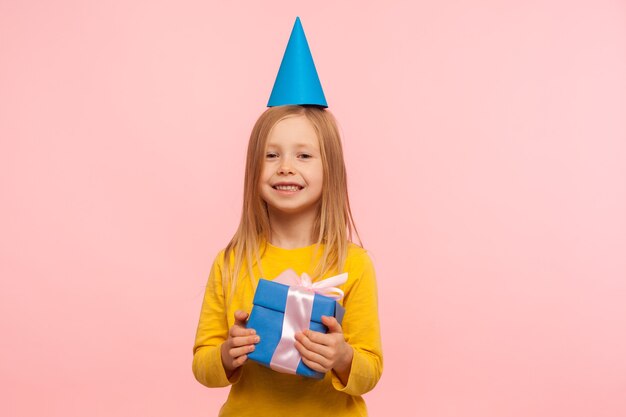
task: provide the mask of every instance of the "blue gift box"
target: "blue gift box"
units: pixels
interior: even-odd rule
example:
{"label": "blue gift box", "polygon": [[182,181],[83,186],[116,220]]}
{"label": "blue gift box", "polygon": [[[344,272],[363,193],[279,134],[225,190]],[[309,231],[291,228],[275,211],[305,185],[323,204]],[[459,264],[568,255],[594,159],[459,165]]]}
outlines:
{"label": "blue gift box", "polygon": [[[246,327],[254,329],[260,337],[260,342],[256,344],[255,350],[249,354],[248,358],[268,367],[270,363],[275,350],[281,338],[284,315],[289,286],[260,278],[254,297],[253,307]],[[309,329],[327,334],[327,328],[321,322],[321,316],[333,316],[341,323],[345,310],[335,299],[315,293]],[[296,371],[298,375],[319,379],[323,378],[324,374],[313,370],[307,366],[300,360]]]}

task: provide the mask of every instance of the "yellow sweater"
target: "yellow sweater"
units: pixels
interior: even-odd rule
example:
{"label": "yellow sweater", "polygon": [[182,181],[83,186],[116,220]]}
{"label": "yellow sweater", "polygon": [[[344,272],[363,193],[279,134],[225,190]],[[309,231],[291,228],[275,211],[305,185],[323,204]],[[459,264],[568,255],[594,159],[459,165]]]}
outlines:
{"label": "yellow sweater", "polygon": [[[367,410],[361,395],[373,389],[382,374],[382,354],[377,306],[377,294],[374,268],[366,251],[355,244],[350,244],[345,269],[348,274],[348,281],[340,287],[346,295],[340,302],[346,310],[342,325],[346,341],[355,349],[347,385],[343,385],[337,376],[332,372],[327,373],[324,379],[318,380],[295,375],[279,373],[249,360],[244,365],[242,371],[230,380],[226,376],[221,360],[220,346],[226,340],[229,328],[234,324],[234,312],[238,309],[251,312],[254,292],[249,280],[241,274],[238,287],[230,303],[226,302],[226,289],[222,287],[222,272],[224,268],[223,251],[218,254],[212,267],[205,293],[194,346],[193,371],[197,380],[208,387],[224,387],[232,384],[228,399],[221,409],[219,416],[255,417],[272,416],[367,416]],[[294,249],[283,249],[268,244],[267,249],[261,260],[262,269],[265,279],[273,279],[286,269],[291,268],[299,274],[312,273],[316,260],[312,260],[315,245]],[[259,272],[256,268],[254,272],[258,279]],[[334,271],[323,278],[335,275]]]}

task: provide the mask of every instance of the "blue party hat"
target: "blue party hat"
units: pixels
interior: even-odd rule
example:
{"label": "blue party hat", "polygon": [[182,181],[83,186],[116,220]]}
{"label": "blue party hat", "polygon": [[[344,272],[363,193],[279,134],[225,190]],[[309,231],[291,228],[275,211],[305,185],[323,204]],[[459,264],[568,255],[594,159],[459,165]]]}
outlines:
{"label": "blue party hat", "polygon": [[283,105],[315,105],[323,107],[328,107],[325,97],[315,66],[301,22],[299,17],[297,17],[284,55],[267,106],[271,107]]}

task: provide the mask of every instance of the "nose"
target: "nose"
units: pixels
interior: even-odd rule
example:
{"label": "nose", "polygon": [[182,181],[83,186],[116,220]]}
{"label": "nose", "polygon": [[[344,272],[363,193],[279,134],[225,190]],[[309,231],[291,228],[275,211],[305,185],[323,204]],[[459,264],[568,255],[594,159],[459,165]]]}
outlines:
{"label": "nose", "polygon": [[295,174],[295,170],[289,158],[283,158],[281,161],[279,168],[277,173],[283,175]]}

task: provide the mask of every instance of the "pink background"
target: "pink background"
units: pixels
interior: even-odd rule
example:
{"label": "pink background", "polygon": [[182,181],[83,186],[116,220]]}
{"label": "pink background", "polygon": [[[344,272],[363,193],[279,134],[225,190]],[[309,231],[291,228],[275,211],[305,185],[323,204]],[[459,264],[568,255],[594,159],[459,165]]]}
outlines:
{"label": "pink background", "polygon": [[191,374],[192,347],[203,290],[214,255],[232,237],[240,212],[245,146],[252,125],[266,104],[295,16],[301,16],[329,103],[343,129],[354,216],[377,266],[386,368],[378,387],[366,397],[371,415],[516,417],[529,416],[625,416],[626,407],[626,1],[537,1],[343,2],[71,1],[0,1],[0,416],[215,416],[228,390],[206,389]]}

